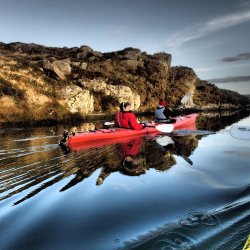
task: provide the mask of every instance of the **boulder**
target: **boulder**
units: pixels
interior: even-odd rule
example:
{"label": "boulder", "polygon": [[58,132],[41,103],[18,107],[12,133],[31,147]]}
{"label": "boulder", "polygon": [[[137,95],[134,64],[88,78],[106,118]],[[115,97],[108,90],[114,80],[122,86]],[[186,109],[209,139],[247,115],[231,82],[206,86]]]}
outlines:
{"label": "boulder", "polygon": [[79,67],[81,64],[81,62],[72,62],[71,64],[72,66]]}
{"label": "boulder", "polygon": [[82,62],[79,67],[84,70],[87,69],[88,64],[84,62]]}
{"label": "boulder", "polygon": [[193,94],[189,92],[187,92],[183,98],[181,100],[181,105],[182,103],[181,109],[182,107],[189,108],[194,107],[193,98]]}
{"label": "boulder", "polygon": [[132,60],[139,60],[139,56],[140,57],[142,53],[140,49],[131,48],[127,48],[125,49],[124,50],[124,55],[125,59]]}
{"label": "boulder", "polygon": [[102,53],[98,51],[93,51],[91,52],[92,56],[97,57],[102,57]]}
{"label": "boulder", "polygon": [[87,67],[87,63],[83,62],[72,62],[71,65],[76,67],[80,67],[78,68],[85,70]]}
{"label": "boulder", "polygon": [[80,52],[76,54],[76,58],[79,59],[86,59],[91,52],[93,52],[93,49],[89,48],[91,47],[85,46],[81,46],[79,49]]}
{"label": "boulder", "polygon": [[169,69],[171,66],[171,62],[172,58],[171,54],[170,54],[163,52],[158,52],[160,53],[155,53],[153,56],[158,59],[162,61],[165,61],[167,64]]}
{"label": "boulder", "polygon": [[190,108],[194,107],[193,98],[194,92],[195,94],[196,87],[195,85],[196,81],[196,77],[189,79],[188,81],[184,81],[184,84],[187,90],[186,94],[184,96],[181,100],[181,104],[182,104],[181,108]]}
{"label": "boulder", "polygon": [[43,60],[42,66],[45,71],[48,70],[54,74],[59,78],[63,80],[65,79],[67,75],[71,74],[71,70],[70,61],[67,62],[66,60],[56,60],[52,62],[51,62],[48,60]]}

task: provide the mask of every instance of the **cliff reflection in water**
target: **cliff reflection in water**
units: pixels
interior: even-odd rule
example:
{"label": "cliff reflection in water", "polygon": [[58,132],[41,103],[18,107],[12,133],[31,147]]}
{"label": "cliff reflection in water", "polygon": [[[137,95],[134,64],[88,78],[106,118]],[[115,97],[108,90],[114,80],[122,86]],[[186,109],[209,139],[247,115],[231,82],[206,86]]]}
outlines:
{"label": "cliff reflection in water", "polygon": [[217,131],[223,129],[227,126],[229,126],[236,122],[237,122],[242,119],[249,116],[250,112],[249,110],[234,110],[236,111],[232,111],[214,112],[202,113],[198,116],[197,123],[197,127],[202,130]]}
{"label": "cliff reflection in water", "polygon": [[[180,137],[176,136],[172,137],[172,143],[164,146],[157,143],[157,136],[145,137],[137,137],[124,142],[70,153],[65,155],[61,152],[57,152],[60,148],[55,144],[51,144],[50,150],[31,155],[26,155],[24,158],[20,157],[13,161],[9,161],[4,160],[1,165],[0,190],[1,195],[0,200],[4,200],[18,194],[19,199],[13,203],[16,205],[34,196],[43,190],[61,181],[70,176],[71,180],[59,190],[64,191],[76,185],[92,175],[96,170],[101,171],[96,181],[96,185],[102,185],[109,175],[115,172],[130,176],[138,176],[145,173],[150,169],[154,169],[158,171],[164,171],[176,164],[175,156],[180,156],[187,159],[198,145],[199,136],[193,135]],[[26,193],[23,197],[21,193]],[[190,163],[192,161],[186,160]]]}
{"label": "cliff reflection in water", "polygon": [[[160,171],[164,171],[173,166],[176,162],[174,155],[179,155],[187,159],[198,145],[198,141],[197,136],[173,137],[173,143],[163,146],[159,145],[157,142],[157,137],[140,137],[134,138],[125,142],[112,145],[79,152],[81,155],[75,164],[79,167],[75,173],[75,177],[61,190],[63,191],[78,183],[91,175],[95,171],[101,167],[101,171],[96,181],[96,185],[101,185],[108,176],[113,173],[116,172],[130,176],[138,176],[147,172],[151,168]],[[93,163],[93,157],[95,158]]]}
{"label": "cliff reflection in water", "polygon": [[[43,190],[67,178],[71,178],[71,180],[59,190],[64,191],[74,186],[83,181],[97,171],[100,172],[96,180],[96,185],[105,185],[105,182],[112,173],[118,173],[130,176],[138,176],[144,174],[151,169],[158,171],[165,171],[176,164],[177,157],[184,159],[190,166],[193,164],[189,157],[197,147],[199,141],[205,134],[200,130],[189,133],[175,133],[170,136],[154,136],[138,137],[119,143],[101,146],[95,148],[91,148],[76,152],[70,152],[67,147],[61,149],[58,147],[59,133],[61,137],[61,129],[54,129],[55,135],[58,130],[58,136],[46,136],[29,131],[24,129],[11,135],[7,129],[2,131],[3,146],[8,149],[1,150],[0,159],[0,202],[15,195],[14,206],[34,196]],[[199,129],[215,131],[219,130],[231,124],[248,115],[237,112],[230,116],[223,116],[220,114],[200,114],[196,124]],[[90,124],[85,128],[96,128],[102,126],[99,124]],[[23,139],[18,140],[14,137],[21,134]],[[85,130],[84,126],[75,130]]]}

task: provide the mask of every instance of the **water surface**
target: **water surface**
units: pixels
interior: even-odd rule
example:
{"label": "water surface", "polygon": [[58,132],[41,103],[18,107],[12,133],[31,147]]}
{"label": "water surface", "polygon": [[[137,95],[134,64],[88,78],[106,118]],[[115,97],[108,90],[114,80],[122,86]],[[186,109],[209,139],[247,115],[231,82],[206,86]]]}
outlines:
{"label": "water surface", "polygon": [[[73,151],[62,149],[57,145],[64,128],[71,130],[70,125],[65,127],[20,128],[1,128],[0,167],[0,249],[154,249],[242,249],[250,231],[250,164],[250,141],[233,138],[230,134],[230,128],[235,124],[250,125],[250,115],[245,113],[223,114],[213,114],[200,114],[197,123],[197,130],[191,132],[181,131],[168,135],[153,135],[131,138],[119,143]],[[75,129],[82,131],[101,127],[102,122],[97,123],[87,123]],[[123,160],[128,156],[134,159],[133,163]],[[158,142],[170,142],[166,146]]]}

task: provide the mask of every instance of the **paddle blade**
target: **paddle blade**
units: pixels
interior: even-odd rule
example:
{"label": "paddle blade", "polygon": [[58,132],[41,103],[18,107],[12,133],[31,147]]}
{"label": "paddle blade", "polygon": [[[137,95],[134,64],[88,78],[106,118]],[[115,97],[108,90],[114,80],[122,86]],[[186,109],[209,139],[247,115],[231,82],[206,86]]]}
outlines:
{"label": "paddle blade", "polygon": [[114,122],[104,122],[104,125],[107,126],[114,125]]}
{"label": "paddle blade", "polygon": [[174,125],[172,124],[159,124],[161,125],[157,125],[155,128],[159,131],[165,133],[169,133],[173,131],[174,127]]}
{"label": "paddle blade", "polygon": [[167,136],[159,136],[156,140],[156,141],[159,145],[164,147],[165,146],[169,145],[170,144],[174,144],[174,142],[171,137]]}

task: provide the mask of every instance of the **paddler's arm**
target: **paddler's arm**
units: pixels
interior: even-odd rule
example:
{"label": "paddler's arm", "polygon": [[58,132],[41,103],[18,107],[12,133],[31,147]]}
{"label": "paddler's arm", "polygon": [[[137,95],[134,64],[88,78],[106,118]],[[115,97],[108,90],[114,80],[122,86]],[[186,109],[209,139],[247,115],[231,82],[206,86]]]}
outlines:
{"label": "paddler's arm", "polygon": [[132,129],[136,130],[140,130],[144,128],[144,127],[143,125],[138,123],[136,117],[134,113],[131,113],[129,121],[129,123]]}
{"label": "paddler's arm", "polygon": [[174,116],[175,115],[173,111],[169,108],[165,108],[163,112],[163,114],[167,117]]}

